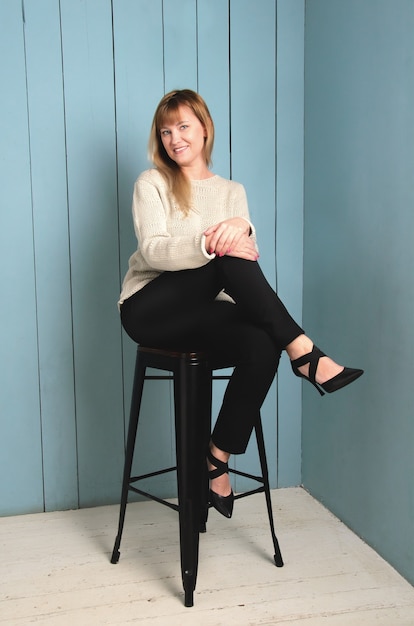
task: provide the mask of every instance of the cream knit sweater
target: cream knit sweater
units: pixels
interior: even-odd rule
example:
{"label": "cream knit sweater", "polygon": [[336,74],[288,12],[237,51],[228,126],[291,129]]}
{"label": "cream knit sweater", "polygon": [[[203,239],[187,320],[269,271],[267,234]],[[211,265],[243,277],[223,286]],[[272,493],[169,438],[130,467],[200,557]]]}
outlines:
{"label": "cream knit sweater", "polygon": [[[210,226],[232,217],[241,217],[247,220],[251,228],[251,235],[255,240],[255,230],[250,221],[245,190],[242,185],[215,175],[207,179],[191,181],[192,193],[192,208],[188,215],[184,215],[176,205],[163,176],[155,168],[143,172],[135,182],[132,209],[135,233],[138,241],[138,247],[129,260],[129,268],[125,276],[118,305],[135,293],[164,271],[176,271],[201,267],[213,259],[216,254],[209,254],[205,249],[205,237],[202,233]],[[231,300],[223,291],[219,298]]]}

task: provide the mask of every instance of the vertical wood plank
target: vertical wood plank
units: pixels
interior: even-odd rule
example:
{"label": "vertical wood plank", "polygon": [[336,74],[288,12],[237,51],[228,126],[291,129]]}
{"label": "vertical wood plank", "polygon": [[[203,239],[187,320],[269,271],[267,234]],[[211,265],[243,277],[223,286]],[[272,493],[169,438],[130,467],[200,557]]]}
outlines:
{"label": "vertical wood plank", "polygon": [[135,180],[141,171],[151,166],[147,158],[147,150],[150,128],[155,109],[164,92],[164,81],[162,0],[113,0],[114,24],[114,54],[117,122],[117,154],[120,224],[120,238],[121,280],[127,270],[129,257],[136,248],[136,240],[132,223],[131,209],[133,186]]}
{"label": "vertical wood plank", "polygon": [[61,0],[67,143],[67,156],[72,288],[77,429],[78,439],[79,497],[81,506],[97,505],[101,503],[119,500],[123,442],[123,405],[121,372],[120,325],[116,304],[119,288],[119,265],[113,59],[111,0]]}
{"label": "vertical wood plank", "polygon": [[[229,39],[229,5],[228,0],[198,0],[197,5],[198,76],[198,89],[208,106],[214,122],[215,130],[215,137],[212,168],[214,172],[226,178],[230,178],[230,73],[229,66],[230,62]],[[227,382],[223,381],[214,381],[213,388],[212,420],[213,426],[219,412]],[[217,372],[221,375],[231,374],[231,369]],[[229,462],[234,466],[234,458]]]}
{"label": "vertical wood plank", "polygon": [[31,184],[26,87],[26,78],[22,7],[21,3],[1,3],[0,5],[0,83],[3,87],[0,102],[0,133],[2,154],[0,172],[0,186],[2,201],[0,213],[0,291],[1,295],[0,358],[1,362],[0,391],[0,509],[1,515],[43,511],[43,489],[37,341]]}
{"label": "vertical wood plank", "polygon": [[[276,6],[274,0],[262,0],[259,12],[256,4],[248,0],[230,0],[230,35],[231,123],[231,164],[232,178],[244,184],[248,197],[251,217],[257,229],[260,254],[260,264],[270,283],[275,286],[275,227],[276,213],[275,204],[276,192],[275,183],[276,161],[276,98],[275,91],[276,69]],[[272,385],[262,409],[262,417],[272,486],[275,486],[277,440],[276,421],[276,386]],[[248,460],[253,457],[249,451]]]}
{"label": "vertical wood plank", "polygon": [[197,64],[197,39],[196,22],[197,0],[163,0],[164,33],[164,55],[165,77],[165,92],[175,89],[189,88],[198,90]]}
{"label": "vertical wood plank", "polygon": [[[278,61],[277,84],[277,118],[278,122],[277,145],[277,221],[276,240],[277,284],[279,294],[296,321],[301,325],[302,309],[303,265],[303,194],[304,166],[303,162],[304,146],[304,29],[305,4],[304,0],[278,0],[277,7],[278,28],[277,33],[277,57]],[[280,365],[278,377],[279,431],[279,486],[283,487],[301,484],[301,457],[302,403],[301,384],[297,378],[293,376],[288,357],[284,355]]]}
{"label": "vertical wood plank", "polygon": [[[121,281],[127,269],[129,256],[135,251],[137,244],[133,226],[131,207],[134,182],[140,172],[152,166],[147,157],[148,138],[155,109],[164,92],[164,61],[162,0],[115,0],[113,5],[114,15],[114,36],[117,126],[117,152],[118,174]],[[146,382],[144,391],[142,409],[134,465],[138,474],[173,465],[174,449],[174,436],[171,407],[171,390],[168,383]],[[125,412],[128,423],[136,348],[135,344],[124,333],[123,338]],[[151,489],[161,497],[175,494],[175,476],[162,476],[151,480]]]}
{"label": "vertical wood plank", "polygon": [[230,108],[229,103],[230,91],[229,68],[229,13],[228,0],[198,0],[197,24],[198,42],[198,88],[200,93],[206,101],[215,124],[215,140],[213,158],[213,168],[214,172],[226,178],[230,178]]}
{"label": "vertical wood plank", "polygon": [[76,425],[75,414],[69,246],[63,89],[59,6],[54,0],[26,0],[25,5],[28,102],[29,107],[33,205],[39,351],[40,388],[41,393],[43,458],[45,489],[45,510],[52,510],[78,507]]}

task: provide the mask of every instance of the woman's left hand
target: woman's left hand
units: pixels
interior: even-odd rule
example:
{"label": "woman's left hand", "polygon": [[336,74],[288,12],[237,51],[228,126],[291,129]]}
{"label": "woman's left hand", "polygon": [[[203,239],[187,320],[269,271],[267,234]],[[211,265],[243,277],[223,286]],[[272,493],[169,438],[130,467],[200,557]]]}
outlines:
{"label": "woman's left hand", "polygon": [[245,219],[236,217],[221,222],[208,228],[204,233],[206,240],[206,249],[210,254],[214,253],[219,256],[231,253],[237,246],[242,238],[248,236],[250,229],[250,225]]}

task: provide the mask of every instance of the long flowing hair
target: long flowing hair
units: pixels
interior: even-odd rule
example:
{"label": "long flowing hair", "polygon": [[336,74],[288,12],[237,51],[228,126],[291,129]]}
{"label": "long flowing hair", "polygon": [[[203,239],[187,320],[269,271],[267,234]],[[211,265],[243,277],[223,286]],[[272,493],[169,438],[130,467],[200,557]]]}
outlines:
{"label": "long flowing hair", "polygon": [[150,159],[166,180],[179,208],[187,215],[191,207],[191,185],[190,181],[177,164],[168,155],[162,143],[160,131],[163,125],[176,119],[179,107],[188,106],[206,130],[206,136],[204,146],[204,156],[207,167],[211,166],[211,157],[214,140],[214,125],[207,106],[202,97],[197,93],[189,89],[171,91],[164,96],[158,105],[153,118],[148,147]]}

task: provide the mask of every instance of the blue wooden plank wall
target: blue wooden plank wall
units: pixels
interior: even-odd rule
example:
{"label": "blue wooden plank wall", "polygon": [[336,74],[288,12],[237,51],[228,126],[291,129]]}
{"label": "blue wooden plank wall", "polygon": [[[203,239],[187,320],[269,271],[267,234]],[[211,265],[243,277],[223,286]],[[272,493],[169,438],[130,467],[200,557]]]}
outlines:
{"label": "blue wooden plank wall", "polygon": [[[122,279],[135,244],[130,211],[133,182],[139,172],[149,166],[146,155],[147,139],[154,108],[165,91],[188,86],[201,92],[209,104],[218,129],[213,170],[245,183],[260,240],[262,265],[271,282],[275,285],[276,123],[277,0],[2,0],[0,7],[0,78],[3,92],[0,101],[1,162],[0,173],[1,220],[0,237],[1,322],[0,421],[0,515],[89,506],[118,501],[135,347],[121,331],[116,303]],[[148,384],[144,405],[151,418],[145,426],[147,445],[141,448],[142,461],[151,470],[151,464],[170,462],[174,454],[169,383],[161,393]],[[278,483],[276,386],[267,400],[264,415],[273,485]],[[282,482],[297,484],[300,478],[295,468],[292,474],[286,473]],[[165,494],[171,493],[172,483],[166,480],[158,486]],[[303,1],[295,1],[299,14],[303,13]],[[251,452],[242,463],[255,463]],[[156,434],[158,445],[147,443]],[[279,453],[289,458],[288,448]]]}

